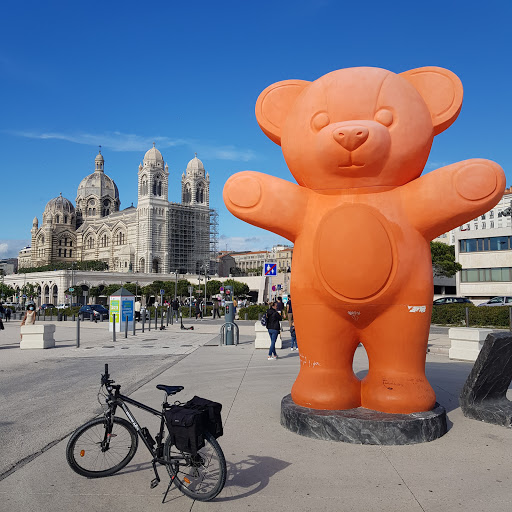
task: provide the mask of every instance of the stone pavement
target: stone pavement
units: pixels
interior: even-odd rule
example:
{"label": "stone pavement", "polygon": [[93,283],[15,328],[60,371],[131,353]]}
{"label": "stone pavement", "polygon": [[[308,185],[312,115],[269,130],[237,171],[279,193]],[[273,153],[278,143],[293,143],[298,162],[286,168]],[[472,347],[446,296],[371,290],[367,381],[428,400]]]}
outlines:
{"label": "stone pavement", "polygon": [[[158,409],[162,396],[155,388],[157,383],[185,385],[179,397],[182,402],[196,394],[221,402],[223,406],[224,436],[219,439],[228,463],[228,479],[223,492],[211,503],[194,502],[173,488],[165,504],[160,504],[165,488],[165,469],[161,468],[162,484],[152,491],[148,486],[153,477],[148,455],[142,444],[132,462],[121,472],[109,478],[92,480],[81,477],[70,470],[65,459],[67,436],[16,469],[0,481],[0,512],[143,511],[163,510],[184,511],[365,511],[466,511],[509,511],[511,504],[511,452],[512,430],[467,419],[462,415],[458,402],[458,396],[473,363],[450,361],[443,351],[448,341],[442,328],[432,328],[426,367],[428,377],[448,415],[448,433],[434,442],[407,446],[363,446],[304,438],[285,430],[280,424],[280,401],[289,392],[299,368],[299,354],[288,349],[288,333],[283,333],[284,346],[277,361],[267,361],[266,351],[253,349],[253,323],[239,321],[242,343],[237,346],[218,346],[216,342],[220,323],[186,321],[197,328],[192,331],[182,331],[174,326],[164,331],[152,331],[113,343],[103,324],[83,325],[80,350],[74,347],[73,327],[57,324],[57,348],[44,351],[20,351],[16,346],[18,327],[13,322],[0,335],[0,347],[13,347],[1,351],[0,370],[26,364],[33,358],[86,358],[93,352],[110,365],[111,376],[122,384],[125,377],[119,369],[122,361],[134,354],[181,354],[168,369],[129,395]],[[360,378],[366,373],[369,363],[361,346],[354,357],[354,370]],[[134,409],[140,422],[155,431],[153,417]],[[0,450],[10,439],[1,439]]]}

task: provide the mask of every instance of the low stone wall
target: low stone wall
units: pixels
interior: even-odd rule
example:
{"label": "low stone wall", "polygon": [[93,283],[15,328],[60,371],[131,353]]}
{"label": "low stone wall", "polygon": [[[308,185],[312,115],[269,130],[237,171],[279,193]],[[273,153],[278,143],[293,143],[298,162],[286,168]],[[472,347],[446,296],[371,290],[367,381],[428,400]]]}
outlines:
{"label": "low stone wall", "polygon": [[20,349],[43,349],[56,347],[54,338],[55,328],[55,324],[36,324],[32,325],[27,325],[21,326],[20,330],[22,338],[20,345]]}

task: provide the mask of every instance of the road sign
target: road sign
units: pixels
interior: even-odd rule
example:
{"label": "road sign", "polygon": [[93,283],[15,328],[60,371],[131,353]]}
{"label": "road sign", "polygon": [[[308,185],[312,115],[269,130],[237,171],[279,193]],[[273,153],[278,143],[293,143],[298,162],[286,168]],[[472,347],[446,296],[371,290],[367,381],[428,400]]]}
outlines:
{"label": "road sign", "polygon": [[160,289],[160,295],[164,295],[165,291],[164,289]]}
{"label": "road sign", "polygon": [[224,287],[222,286],[221,285],[220,290],[221,293],[224,292]]}
{"label": "road sign", "polygon": [[74,288],[69,288],[69,292],[74,292]]}
{"label": "road sign", "polygon": [[276,291],[276,287],[274,284],[272,287],[272,291]]}
{"label": "road sign", "polygon": [[281,290],[282,289],[282,285],[280,284],[278,284],[277,287],[278,290]]}
{"label": "road sign", "polygon": [[193,287],[192,286],[188,286],[188,290],[189,294],[192,294],[193,290]]}
{"label": "road sign", "polygon": [[275,262],[269,262],[264,264],[264,275],[267,276],[276,276],[277,274],[277,263]]}
{"label": "road sign", "polygon": [[23,297],[24,299],[28,297],[26,295],[22,295],[22,299]]}

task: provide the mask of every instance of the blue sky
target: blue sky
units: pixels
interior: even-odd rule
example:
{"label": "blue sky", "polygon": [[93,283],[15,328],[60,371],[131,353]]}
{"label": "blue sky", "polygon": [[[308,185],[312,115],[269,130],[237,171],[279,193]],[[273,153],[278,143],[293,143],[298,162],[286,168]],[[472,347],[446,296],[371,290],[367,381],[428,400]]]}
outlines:
{"label": "blue sky", "polygon": [[279,148],[260,131],[254,116],[255,100],[265,87],[276,81],[293,78],[313,80],[335,69],[357,66],[378,66],[397,73],[429,64],[449,68],[461,78],[465,91],[463,110],[453,126],[436,138],[425,172],[443,165],[473,157],[491,158],[504,167],[508,186],[512,185],[511,121],[511,49],[512,1],[387,1],[346,2],[321,0],[184,2],[170,1],[20,1],[3,3],[0,37],[0,119],[1,191],[0,258],[16,256],[19,249],[28,242],[34,215],[40,220],[46,203],[61,192],[74,203],[79,182],[94,170],[94,159],[101,144],[106,173],[118,184],[122,209],[137,203],[137,169],[145,153],[155,141],[170,169],[170,201],[180,201],[180,176],[196,151],[211,176],[210,202],[219,212],[220,249],[263,249],[283,240],[279,237],[243,223],[229,214],[222,202],[222,188],[229,175],[247,169],[264,172],[293,181]]}

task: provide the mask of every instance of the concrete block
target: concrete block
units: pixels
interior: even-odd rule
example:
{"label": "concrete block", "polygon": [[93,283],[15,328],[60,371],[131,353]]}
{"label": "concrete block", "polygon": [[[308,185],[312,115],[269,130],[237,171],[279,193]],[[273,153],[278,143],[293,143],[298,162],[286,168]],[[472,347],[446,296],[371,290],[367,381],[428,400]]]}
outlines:
{"label": "concrete block", "polygon": [[21,333],[22,339],[20,345],[20,349],[43,349],[56,347],[54,338],[55,326],[54,324],[35,324],[33,325],[27,325],[21,326]]}
{"label": "concrete block", "polygon": [[[255,341],[255,348],[258,349],[260,348],[269,350],[270,346],[270,337],[268,331],[266,327],[262,325],[260,321],[255,322],[255,332],[256,336]],[[282,349],[282,339],[280,334],[276,341],[275,349]]]}
{"label": "concrete block", "polygon": [[449,351],[449,358],[453,359],[469,361],[476,361],[487,335],[493,332],[491,329],[469,328],[460,327],[458,328],[450,328],[448,334],[451,345]]}

